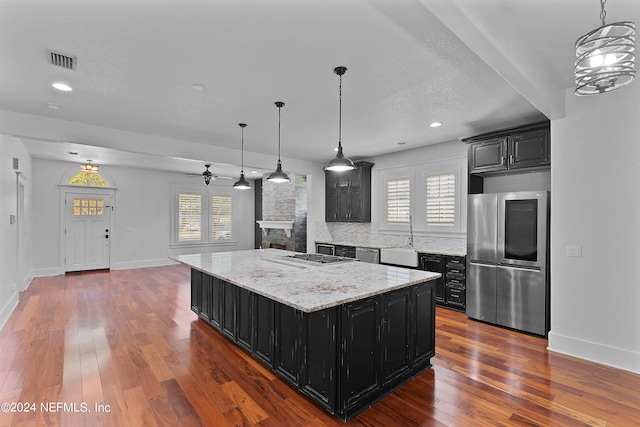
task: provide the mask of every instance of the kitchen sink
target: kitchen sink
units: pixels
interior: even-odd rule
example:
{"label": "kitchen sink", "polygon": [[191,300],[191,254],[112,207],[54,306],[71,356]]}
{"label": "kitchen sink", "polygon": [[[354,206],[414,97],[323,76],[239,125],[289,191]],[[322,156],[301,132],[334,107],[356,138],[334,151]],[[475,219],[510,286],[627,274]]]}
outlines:
{"label": "kitchen sink", "polygon": [[416,250],[407,248],[381,248],[380,251],[380,262],[386,264],[390,264],[409,267],[418,267],[418,253]]}

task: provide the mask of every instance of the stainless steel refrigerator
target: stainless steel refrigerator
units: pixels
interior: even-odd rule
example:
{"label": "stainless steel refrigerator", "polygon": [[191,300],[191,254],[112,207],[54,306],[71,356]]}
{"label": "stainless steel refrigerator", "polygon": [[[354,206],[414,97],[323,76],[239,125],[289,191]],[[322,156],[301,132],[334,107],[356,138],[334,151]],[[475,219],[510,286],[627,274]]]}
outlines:
{"label": "stainless steel refrigerator", "polygon": [[549,327],[549,193],[544,191],[517,192],[468,195],[467,257],[467,297],[466,314],[471,318],[539,335],[547,335]]}

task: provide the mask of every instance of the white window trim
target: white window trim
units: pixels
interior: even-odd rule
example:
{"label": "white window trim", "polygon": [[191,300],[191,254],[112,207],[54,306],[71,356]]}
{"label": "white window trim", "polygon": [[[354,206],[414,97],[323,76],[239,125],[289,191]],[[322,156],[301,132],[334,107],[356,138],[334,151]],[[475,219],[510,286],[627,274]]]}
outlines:
{"label": "white window trim", "polygon": [[[388,224],[386,214],[387,203],[386,184],[388,179],[395,179],[409,176],[411,180],[411,211],[414,234],[420,236],[449,237],[459,237],[466,234],[466,211],[467,186],[467,161],[466,157],[451,157],[427,162],[392,167],[379,170],[381,192],[377,209],[380,220],[379,234],[400,234],[404,235],[409,231],[408,224]],[[434,226],[427,226],[426,219],[426,184],[428,176],[442,173],[454,173],[456,182],[455,211],[455,220],[453,225],[447,226],[440,225]]]}
{"label": "white window trim", "polygon": [[413,173],[407,173],[406,169],[395,171],[385,171],[387,172],[382,178],[382,202],[380,219],[381,217],[381,230],[402,232],[406,232],[409,228],[409,223],[389,223],[387,216],[387,208],[388,202],[387,185],[388,181],[392,180],[408,178],[410,187],[410,211],[412,214],[414,207],[414,197],[415,187],[414,183],[415,181]]}
{"label": "white window trim", "polygon": [[[198,184],[171,184],[171,208],[170,247],[175,248],[202,247],[212,247],[230,245],[237,245],[238,218],[236,206],[238,202],[232,188],[214,185],[210,185],[204,188],[202,183]],[[178,201],[180,193],[201,194],[203,203],[202,212],[202,236],[207,238],[197,241],[186,242],[178,240]],[[231,239],[217,240],[210,240],[211,230],[211,199],[212,195],[230,196],[232,201],[232,232]]]}
{"label": "white window trim", "polygon": [[[421,207],[423,211],[423,222],[421,227],[418,227],[431,234],[438,233],[458,233],[467,230],[462,230],[461,217],[461,197],[462,199],[460,182],[461,178],[461,172],[458,168],[454,169],[444,168],[441,170],[433,170],[423,173],[423,185],[422,190],[424,194],[424,201]],[[453,174],[455,179],[454,222],[453,224],[448,224],[428,225],[426,217],[426,189],[428,177],[442,174]]]}

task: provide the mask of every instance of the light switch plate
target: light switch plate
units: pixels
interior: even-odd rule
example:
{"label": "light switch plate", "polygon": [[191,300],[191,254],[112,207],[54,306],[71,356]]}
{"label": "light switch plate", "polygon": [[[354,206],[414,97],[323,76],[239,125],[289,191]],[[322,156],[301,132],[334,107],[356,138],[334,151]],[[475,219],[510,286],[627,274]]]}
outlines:
{"label": "light switch plate", "polygon": [[577,245],[567,245],[566,248],[566,256],[571,257],[581,257],[582,255],[582,250],[581,246]]}

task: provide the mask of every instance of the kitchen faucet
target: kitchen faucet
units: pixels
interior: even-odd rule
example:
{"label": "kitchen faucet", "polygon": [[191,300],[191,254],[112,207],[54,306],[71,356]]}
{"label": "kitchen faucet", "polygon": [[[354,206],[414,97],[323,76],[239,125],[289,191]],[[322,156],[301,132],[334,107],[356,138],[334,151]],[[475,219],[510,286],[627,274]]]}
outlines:
{"label": "kitchen faucet", "polygon": [[414,240],[412,224],[412,217],[410,214],[409,219],[409,230],[410,234],[409,239],[409,246],[412,247],[413,247]]}

